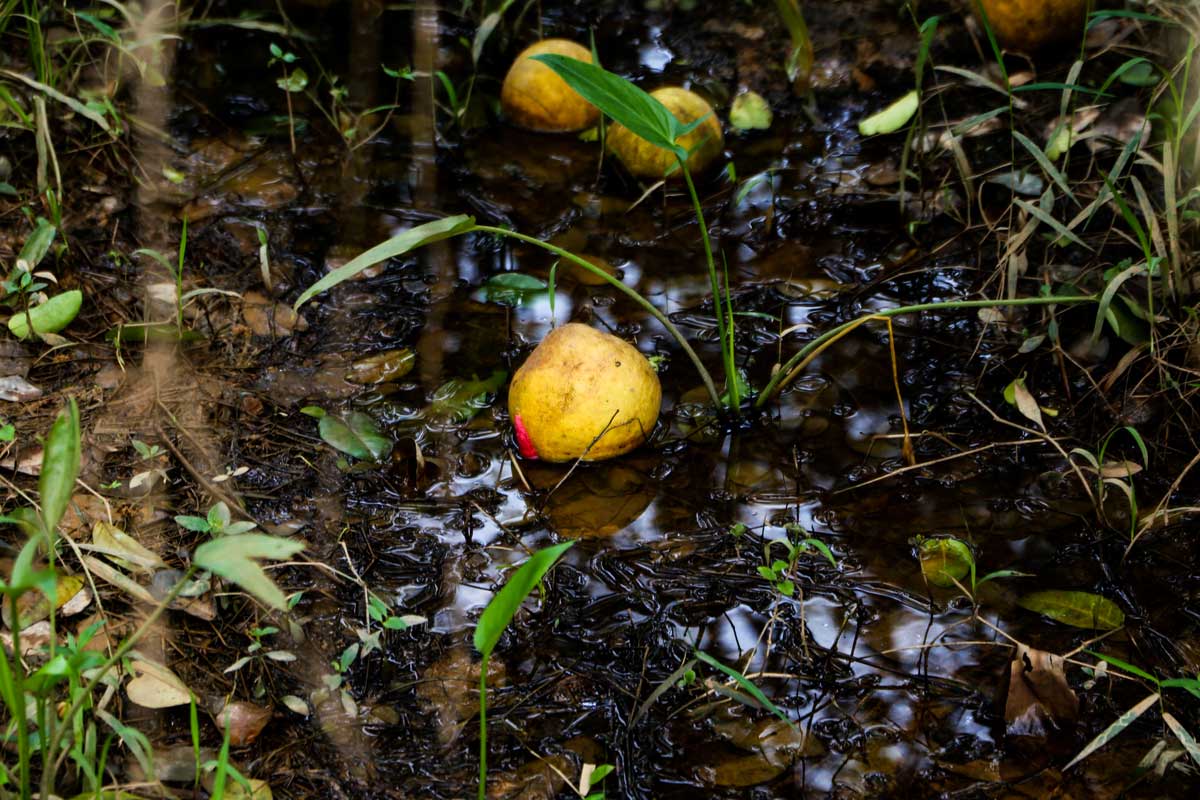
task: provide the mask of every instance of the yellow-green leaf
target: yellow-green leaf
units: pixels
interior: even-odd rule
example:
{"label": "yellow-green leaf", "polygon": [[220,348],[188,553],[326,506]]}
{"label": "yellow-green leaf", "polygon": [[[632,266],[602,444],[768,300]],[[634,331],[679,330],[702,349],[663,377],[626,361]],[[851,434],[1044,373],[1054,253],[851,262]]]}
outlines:
{"label": "yellow-green leaf", "polygon": [[1062,623],[1085,629],[1110,630],[1119,628],[1125,623],[1125,616],[1122,610],[1112,601],[1102,596],[1083,591],[1045,590],[1028,594],[1018,599],[1018,605]]}
{"label": "yellow-green leaf", "polygon": [[893,133],[903,127],[912,117],[919,107],[919,95],[916,90],[912,90],[902,97],[881,111],[860,121],[858,127],[861,135],[868,136]]}
{"label": "yellow-green leaf", "polygon": [[955,538],[931,538],[922,540],[918,545],[918,555],[924,576],[930,584],[940,587],[951,587],[964,580],[969,573],[973,560],[972,553],[966,544]]}

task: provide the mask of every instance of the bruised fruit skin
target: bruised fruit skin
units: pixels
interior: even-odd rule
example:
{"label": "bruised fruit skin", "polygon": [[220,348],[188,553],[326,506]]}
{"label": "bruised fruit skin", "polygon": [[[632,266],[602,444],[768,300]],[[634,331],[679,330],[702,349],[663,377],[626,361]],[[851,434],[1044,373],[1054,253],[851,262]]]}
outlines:
{"label": "bruised fruit skin", "polygon": [[644,443],[656,424],[661,404],[661,385],[649,361],[635,348],[615,336],[572,322],[549,333],[515,374],[509,390],[509,407],[521,456],[556,462],[576,460],[598,461],[625,454]]}
{"label": "bruised fruit skin", "polygon": [[538,132],[569,132],[582,130],[596,125],[599,120],[599,111],[571,88],[549,66],[531,59],[536,55],[559,54],[592,64],[591,52],[579,44],[563,39],[547,39],[530,46],[517,57],[506,76],[501,89],[501,103],[504,114],[515,125]]}
{"label": "bruised fruit skin", "polygon": [[[690,153],[686,164],[691,173],[700,173],[722,153],[724,141],[720,124],[707,101],[693,92],[677,87],[664,87],[649,93],[672,113],[680,123],[686,125],[703,117],[707,117],[697,128],[679,139],[679,144]],[[608,132],[608,148],[633,176],[657,180],[664,177],[680,177],[682,172],[677,169],[668,176],[667,171],[677,163],[674,154],[645,140],[618,124],[614,124]]]}
{"label": "bruised fruit skin", "polygon": [[1074,39],[1076,43],[1083,34],[1085,18],[1088,4],[1087,0],[970,0],[977,16],[981,6],[999,43],[1005,47],[1030,52],[1052,43]]}

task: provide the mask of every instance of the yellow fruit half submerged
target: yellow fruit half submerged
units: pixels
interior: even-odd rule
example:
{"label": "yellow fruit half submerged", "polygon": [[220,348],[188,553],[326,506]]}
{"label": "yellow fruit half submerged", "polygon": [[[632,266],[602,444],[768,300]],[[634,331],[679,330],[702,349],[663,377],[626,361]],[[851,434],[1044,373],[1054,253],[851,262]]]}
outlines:
{"label": "yellow fruit half submerged", "polygon": [[[707,101],[691,91],[676,87],[664,87],[649,93],[664,105],[684,126],[703,117],[708,117],[698,127],[680,139],[679,143],[690,153],[687,163],[688,169],[693,173],[702,172],[722,152],[724,141],[720,124]],[[614,124],[609,132],[607,141],[609,149],[634,176],[658,180],[676,163],[674,154],[650,143],[618,124]],[[680,178],[680,172],[677,168],[671,175]]]}
{"label": "yellow fruit half submerged", "polygon": [[509,120],[520,127],[541,132],[570,132],[592,127],[598,123],[599,111],[571,88],[547,65],[530,59],[534,56],[544,54],[559,54],[590,63],[592,58],[590,51],[578,44],[564,39],[547,39],[530,46],[517,57],[506,76],[501,89],[501,103],[503,112]]}
{"label": "yellow fruit half submerged", "polygon": [[619,456],[640,446],[654,429],[661,405],[661,385],[649,361],[635,348],[617,337],[573,322],[554,330],[543,340],[515,374],[509,392],[509,408],[522,456],[559,462],[577,459],[595,461]]}
{"label": "yellow fruit half submerged", "polygon": [[1076,43],[1083,34],[1083,25],[1088,4],[1086,0],[972,0],[971,4],[978,15],[980,4],[998,41],[1005,47],[1031,52],[1051,43],[1075,39]]}

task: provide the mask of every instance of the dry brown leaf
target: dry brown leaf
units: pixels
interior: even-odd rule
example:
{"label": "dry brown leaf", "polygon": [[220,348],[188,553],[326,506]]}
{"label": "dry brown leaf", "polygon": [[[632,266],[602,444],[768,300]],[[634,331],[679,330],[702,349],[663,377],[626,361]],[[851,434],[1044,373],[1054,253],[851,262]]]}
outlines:
{"label": "dry brown leaf", "polygon": [[1051,732],[1068,729],[1078,719],[1079,705],[1078,698],[1067,682],[1064,670],[1064,659],[1059,656],[1019,644],[1014,659],[1010,665],[1009,682],[1004,713],[1008,736],[1047,737]]}

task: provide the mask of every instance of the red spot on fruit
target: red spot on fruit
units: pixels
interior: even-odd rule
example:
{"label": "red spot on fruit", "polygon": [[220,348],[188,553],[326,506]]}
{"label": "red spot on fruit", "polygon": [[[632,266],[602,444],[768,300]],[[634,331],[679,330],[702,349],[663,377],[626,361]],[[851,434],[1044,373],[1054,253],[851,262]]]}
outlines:
{"label": "red spot on fruit", "polygon": [[512,420],[514,426],[516,438],[520,455],[524,458],[534,460],[539,458],[538,452],[531,439],[528,431],[520,416],[516,415]]}

